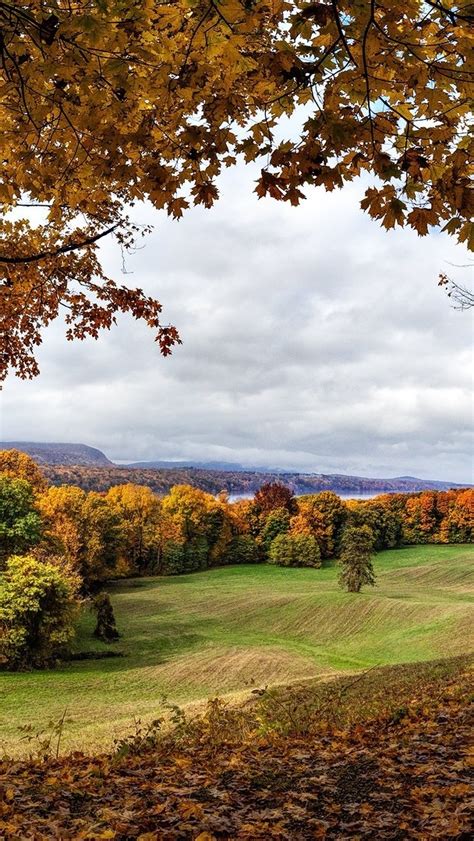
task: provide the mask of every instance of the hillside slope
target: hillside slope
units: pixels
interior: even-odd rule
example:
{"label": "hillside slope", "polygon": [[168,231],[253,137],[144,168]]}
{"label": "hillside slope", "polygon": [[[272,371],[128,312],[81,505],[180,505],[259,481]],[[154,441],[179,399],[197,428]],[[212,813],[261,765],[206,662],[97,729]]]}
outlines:
{"label": "hillside slope", "polygon": [[287,569],[263,565],[226,567],[177,577],[132,579],[116,582],[110,589],[121,640],[110,647],[93,639],[94,616],[85,608],[76,649],[80,651],[119,651],[125,656],[108,659],[75,661],[53,672],[3,674],[1,680],[0,727],[6,750],[20,754],[27,746],[20,741],[20,725],[31,724],[35,733],[67,710],[69,722],[63,737],[64,746],[83,750],[109,746],[114,737],[129,729],[135,717],[145,722],[160,714],[162,694],[178,704],[201,702],[209,697],[236,693],[246,696],[256,688],[312,679],[325,679],[341,673],[388,664],[414,662],[474,651],[474,546],[427,546],[381,552],[375,559],[377,586],[356,594],[346,594],[337,587],[337,568]]}
{"label": "hillside slope", "polygon": [[147,486],[157,493],[166,493],[175,484],[188,484],[213,494],[225,490],[232,495],[252,495],[266,482],[282,482],[299,495],[331,490],[344,496],[368,496],[383,493],[405,493],[466,487],[458,483],[435,480],[426,480],[408,476],[393,478],[375,478],[338,474],[303,473],[263,467],[246,468],[239,464],[220,462],[151,461],[117,465],[109,460],[102,451],[84,444],[31,442],[9,442],[0,442],[0,449],[19,449],[31,456],[43,467],[45,474],[54,485],[74,484],[87,490],[105,491],[113,485],[130,482]]}
{"label": "hillside slope", "polygon": [[40,465],[59,465],[63,466],[72,465],[90,466],[95,467],[101,466],[106,467],[114,465],[101,450],[83,444],[67,443],[23,442],[0,441],[0,449],[16,449],[28,454]]}
{"label": "hillside slope", "polygon": [[225,490],[232,495],[252,495],[266,482],[282,482],[299,495],[331,490],[343,496],[374,495],[384,493],[408,493],[426,490],[445,490],[450,488],[465,487],[454,483],[412,479],[374,479],[354,476],[287,473],[272,473],[201,469],[192,467],[186,468],[167,468],[155,469],[114,465],[94,466],[74,466],[71,461],[70,466],[45,465],[44,474],[54,484],[75,484],[87,490],[105,491],[113,485],[129,482],[149,487],[156,493],[167,493],[175,484],[188,484],[213,494]]}
{"label": "hillside slope", "polygon": [[[211,701],[203,717],[191,723],[178,719],[178,730],[163,736],[159,730],[139,731],[135,738],[122,743],[115,755],[83,756],[25,763],[0,762],[0,788],[5,792],[0,815],[0,836],[7,841],[28,838],[114,839],[118,841],[269,841],[293,841],[357,839],[388,841],[471,838],[473,818],[469,746],[472,734],[472,673],[467,662],[437,664],[430,668],[382,670],[359,683],[354,697],[350,682],[337,681],[323,706],[316,687],[305,719],[295,720],[291,712],[298,709],[298,697],[289,692],[285,701],[266,710],[265,697],[259,707],[237,709]],[[334,722],[332,712],[342,697],[354,710],[350,724]],[[374,684],[384,698],[370,716],[364,715],[364,700],[373,694]]]}

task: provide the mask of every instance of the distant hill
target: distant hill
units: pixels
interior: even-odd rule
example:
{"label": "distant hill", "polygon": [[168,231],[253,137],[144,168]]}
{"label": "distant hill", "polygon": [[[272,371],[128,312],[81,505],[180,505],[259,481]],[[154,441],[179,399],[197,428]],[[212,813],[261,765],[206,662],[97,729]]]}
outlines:
{"label": "distant hill", "polygon": [[183,469],[192,468],[206,470],[212,470],[232,472],[271,473],[283,473],[286,471],[282,468],[265,466],[247,466],[237,463],[222,461],[207,461],[203,462],[191,460],[168,461],[160,460],[144,461],[120,464],[120,467],[148,469]]}
{"label": "distant hill", "polygon": [[156,493],[166,493],[174,484],[189,484],[214,494],[224,490],[233,495],[252,495],[264,482],[281,481],[299,495],[331,490],[343,496],[367,496],[385,493],[405,493],[466,487],[467,485],[435,480],[426,480],[408,476],[392,478],[372,478],[339,474],[302,473],[270,467],[246,467],[238,463],[214,461],[205,462],[185,461],[156,461],[115,464],[101,451],[83,444],[28,442],[0,442],[0,448],[7,449],[15,448],[26,452],[44,468],[45,475],[55,484],[75,484],[88,489],[103,491],[116,484],[131,482],[148,486]]}
{"label": "distant hill", "polygon": [[259,474],[259,484],[265,481],[286,480],[299,493],[307,493],[314,492],[314,488],[321,490],[334,490],[339,489],[345,492],[370,493],[374,489],[378,492],[403,492],[429,490],[446,490],[452,488],[466,487],[466,485],[437,480],[426,480],[410,476],[377,479],[343,474],[302,473],[266,466],[246,466],[236,463],[213,461],[208,462],[186,461],[147,461],[121,464],[120,469],[188,471],[246,474],[241,477],[242,483],[246,485],[249,477]]}
{"label": "distant hill", "polygon": [[68,466],[50,465],[42,468],[46,476],[54,485],[73,484],[88,490],[105,491],[113,485],[131,483],[149,486],[154,493],[165,494],[176,484],[188,484],[213,494],[224,490],[233,496],[252,496],[264,482],[275,481],[283,482],[297,495],[312,494],[325,490],[331,490],[344,497],[373,496],[384,493],[411,493],[427,490],[443,490],[466,486],[447,482],[418,480],[379,479],[331,474],[326,475],[287,473],[267,473],[200,469],[195,467],[170,469],[132,468],[125,466]]}
{"label": "distant hill", "polygon": [[28,454],[40,465],[59,465],[66,466],[70,465],[93,466],[113,466],[112,462],[100,450],[83,444],[65,443],[19,442],[0,442],[0,449],[17,449]]}

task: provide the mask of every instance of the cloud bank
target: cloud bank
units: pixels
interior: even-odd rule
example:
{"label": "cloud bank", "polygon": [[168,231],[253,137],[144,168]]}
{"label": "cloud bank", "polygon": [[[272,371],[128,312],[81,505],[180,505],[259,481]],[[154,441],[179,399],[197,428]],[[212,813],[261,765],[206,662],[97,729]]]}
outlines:
{"label": "cloud bank", "polygon": [[[1,435],[3,439],[83,442],[103,449],[111,459],[220,459],[322,472],[355,473],[374,476],[416,475],[462,482],[472,481],[472,316],[454,311],[436,283],[438,272],[466,262],[466,251],[441,234],[420,240],[412,231],[385,232],[359,210],[361,183],[332,194],[313,191],[299,209],[257,198],[252,194],[254,173],[242,167],[223,178],[221,200],[213,210],[193,209],[178,224],[143,206],[138,218],[156,225],[144,248],[128,258],[126,283],[140,286],[163,302],[164,319],[178,325],[184,344],[168,359],[161,359],[149,330],[123,316],[118,327],[95,342],[65,343],[60,324],[46,330],[40,354],[41,375],[35,382],[7,381],[2,398]],[[113,241],[102,248],[109,273],[120,279],[121,257]]]}

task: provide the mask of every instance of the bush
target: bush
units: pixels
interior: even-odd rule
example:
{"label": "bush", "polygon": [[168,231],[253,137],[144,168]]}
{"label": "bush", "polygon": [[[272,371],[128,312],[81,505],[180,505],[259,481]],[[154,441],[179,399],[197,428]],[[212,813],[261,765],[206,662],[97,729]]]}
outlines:
{"label": "bush", "polygon": [[269,562],[276,565],[292,567],[310,567],[317,568],[321,566],[321,557],[318,543],[313,535],[303,534],[290,534],[279,534],[272,542],[269,553]]}
{"label": "bush", "polygon": [[3,586],[0,592],[0,663],[13,670],[31,667],[42,668],[54,665],[60,656],[65,654],[74,635],[74,623],[79,603],[77,597],[79,582],[52,563],[44,562],[30,556],[12,556],[7,563]]}

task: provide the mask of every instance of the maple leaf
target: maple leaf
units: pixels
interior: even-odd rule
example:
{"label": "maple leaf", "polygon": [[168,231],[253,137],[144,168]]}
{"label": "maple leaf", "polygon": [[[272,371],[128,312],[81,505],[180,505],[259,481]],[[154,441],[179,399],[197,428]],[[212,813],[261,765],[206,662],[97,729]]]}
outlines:
{"label": "maple leaf", "polygon": [[[84,339],[112,326],[117,312],[132,312],[149,323],[150,301],[143,299],[142,316],[136,290],[124,288],[120,295],[106,282],[97,247],[103,236],[114,236],[126,252],[143,233],[127,216],[130,206],[145,199],[177,220],[192,204],[181,196],[191,194],[194,204],[210,208],[218,199],[218,178],[223,168],[234,165],[240,156],[266,167],[271,156],[272,172],[263,171],[255,189],[258,196],[298,204],[308,183],[330,190],[342,187],[363,169],[391,187],[405,173],[404,207],[387,194],[367,193],[361,207],[386,228],[409,224],[421,233],[443,223],[447,233],[474,249],[472,171],[474,140],[469,124],[474,75],[470,62],[472,14],[458,4],[401,0],[372,6],[340,0],[309,3],[303,0],[241,2],[226,0],[192,3],[187,0],[147,0],[128,15],[121,0],[95,3],[93,14],[80,4],[29,0],[26,11],[19,3],[0,4],[3,52],[0,70],[1,154],[0,288],[1,298],[0,378],[10,369],[23,378],[38,375],[36,353],[42,329],[58,317],[62,305],[73,307],[73,326],[66,337]],[[276,154],[274,132],[291,117],[300,135]],[[159,344],[166,356],[178,338],[169,331]],[[46,222],[38,222],[40,210],[22,211],[23,205],[44,210]],[[100,296],[106,307],[88,305],[91,297]],[[315,104],[314,91],[320,87],[324,101]],[[430,219],[414,211],[431,208]],[[297,116],[302,108],[306,116],[298,128]]]}

